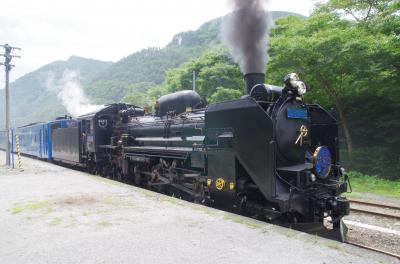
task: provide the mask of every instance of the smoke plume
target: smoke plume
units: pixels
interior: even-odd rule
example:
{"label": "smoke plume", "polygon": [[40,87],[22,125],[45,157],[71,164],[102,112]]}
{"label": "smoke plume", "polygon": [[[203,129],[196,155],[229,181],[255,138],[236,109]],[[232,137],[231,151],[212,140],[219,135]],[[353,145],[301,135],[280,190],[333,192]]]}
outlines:
{"label": "smoke plume", "polygon": [[233,7],[233,13],[227,16],[223,21],[221,30],[223,42],[229,46],[234,59],[239,65],[243,74],[252,73],[264,73],[265,67],[268,57],[267,51],[268,45],[268,36],[272,23],[272,19],[269,13],[265,10],[263,5],[266,4],[267,0],[231,0]]}
{"label": "smoke plume", "polygon": [[95,105],[91,104],[89,100],[85,95],[84,91],[81,86],[78,73],[74,71],[66,69],[63,73],[61,78],[56,81],[53,73],[49,72],[47,77],[43,83],[48,91],[56,91],[58,98],[62,104],[66,109],[71,116],[75,117],[98,110],[103,106],[101,105]]}

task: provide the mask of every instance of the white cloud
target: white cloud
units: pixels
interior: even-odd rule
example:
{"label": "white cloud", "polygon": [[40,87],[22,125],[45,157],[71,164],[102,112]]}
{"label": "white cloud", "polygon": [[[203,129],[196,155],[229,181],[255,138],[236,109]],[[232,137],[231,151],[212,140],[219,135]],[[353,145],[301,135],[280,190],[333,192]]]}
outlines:
{"label": "white cloud", "polygon": [[[14,60],[16,67],[12,72],[11,79],[14,80],[26,73],[34,70],[43,65],[56,60],[63,60],[72,55],[82,56],[95,59],[116,61],[138,50],[151,46],[164,46],[170,41],[175,33],[188,30],[194,30],[207,20],[224,15],[230,11],[226,0],[146,0],[140,1],[112,0],[62,0],[58,1],[50,0],[14,0],[2,2],[2,10],[6,10],[0,18],[0,43],[8,43],[22,48],[21,54],[23,58]],[[272,0],[270,9],[290,11],[308,15],[312,7],[313,0],[296,1],[292,0]],[[0,86],[3,86],[4,74],[0,74]]]}

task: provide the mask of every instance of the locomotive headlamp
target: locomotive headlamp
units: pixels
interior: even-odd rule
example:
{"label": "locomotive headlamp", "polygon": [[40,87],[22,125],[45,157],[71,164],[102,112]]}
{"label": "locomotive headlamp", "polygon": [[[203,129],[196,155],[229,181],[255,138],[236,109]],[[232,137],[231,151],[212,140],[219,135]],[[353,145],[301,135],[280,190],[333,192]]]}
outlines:
{"label": "locomotive headlamp", "polygon": [[300,80],[299,76],[295,73],[291,73],[287,75],[284,80],[285,84],[291,87],[292,88],[301,96],[305,94],[307,90],[306,84],[302,81]]}
{"label": "locomotive headlamp", "polygon": [[304,95],[306,93],[307,89],[305,83],[301,81],[298,81],[297,84],[297,91],[300,96]]}
{"label": "locomotive headlamp", "polygon": [[331,154],[327,146],[319,146],[315,151],[313,156],[314,170],[315,173],[319,178],[324,179],[328,177],[330,173],[332,164],[331,163]]}

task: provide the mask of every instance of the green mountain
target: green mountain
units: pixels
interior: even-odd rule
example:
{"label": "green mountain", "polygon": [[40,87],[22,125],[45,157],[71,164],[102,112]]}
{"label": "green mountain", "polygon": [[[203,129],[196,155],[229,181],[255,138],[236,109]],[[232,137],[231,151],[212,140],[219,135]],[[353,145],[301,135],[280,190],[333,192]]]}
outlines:
{"label": "green mountain", "polygon": [[[67,61],[56,61],[46,65],[33,72],[27,74],[10,84],[11,110],[11,114],[12,126],[18,126],[33,122],[44,121],[49,120],[61,115],[65,115],[66,111],[58,99],[57,96],[59,92],[58,81],[63,78],[63,73],[67,70],[77,72],[77,77],[82,84],[86,84],[100,72],[109,67],[112,63],[72,56]],[[3,110],[4,94],[4,90],[0,90],[0,106]],[[4,126],[4,118],[1,116],[0,123],[2,129]]]}
{"label": "green mountain", "polygon": [[[223,17],[205,23],[196,30],[178,33],[174,36],[169,44],[163,48],[148,48],[134,53],[115,63],[101,61],[73,56],[65,61],[57,61],[44,66],[39,69],[20,78],[11,84],[12,125],[23,125],[28,123],[48,120],[67,113],[57,96],[59,92],[58,81],[63,78],[64,70],[70,70],[78,73],[78,78],[84,88],[87,95],[93,102],[102,104],[121,101],[128,94],[144,93],[149,89],[163,82],[167,71],[174,69],[191,59],[200,57],[204,52],[221,45],[219,37],[220,27]],[[274,19],[290,15],[301,16],[297,14],[288,12],[271,12]],[[0,106],[3,110],[4,90],[0,90]],[[0,127],[4,126],[4,119],[0,118]]]}
{"label": "green mountain", "polygon": [[[134,92],[144,92],[152,86],[160,84],[164,81],[166,72],[177,67],[191,59],[198,57],[211,48],[220,46],[221,42],[219,37],[220,27],[223,17],[220,17],[205,23],[196,30],[192,31],[182,32],[175,35],[170,43],[165,48],[148,48],[134,53],[127,57],[122,59],[111,66],[106,71],[102,72],[85,87],[87,94],[98,103],[106,103],[120,101],[128,94]],[[302,16],[295,13],[279,11],[275,11],[271,13],[274,20],[282,17],[291,16]]]}

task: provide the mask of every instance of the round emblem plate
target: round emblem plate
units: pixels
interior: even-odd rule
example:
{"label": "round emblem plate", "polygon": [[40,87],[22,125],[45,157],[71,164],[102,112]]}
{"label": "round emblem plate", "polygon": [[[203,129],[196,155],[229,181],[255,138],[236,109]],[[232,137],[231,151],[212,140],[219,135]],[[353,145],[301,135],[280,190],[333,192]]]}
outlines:
{"label": "round emblem plate", "polygon": [[218,178],[215,182],[216,189],[221,190],[223,190],[225,186],[225,180],[221,178]]}
{"label": "round emblem plate", "polygon": [[313,158],[314,166],[314,170],[318,177],[322,178],[323,179],[329,176],[331,169],[332,164],[331,163],[331,154],[328,148],[329,147],[323,146],[319,146],[314,153]]}

